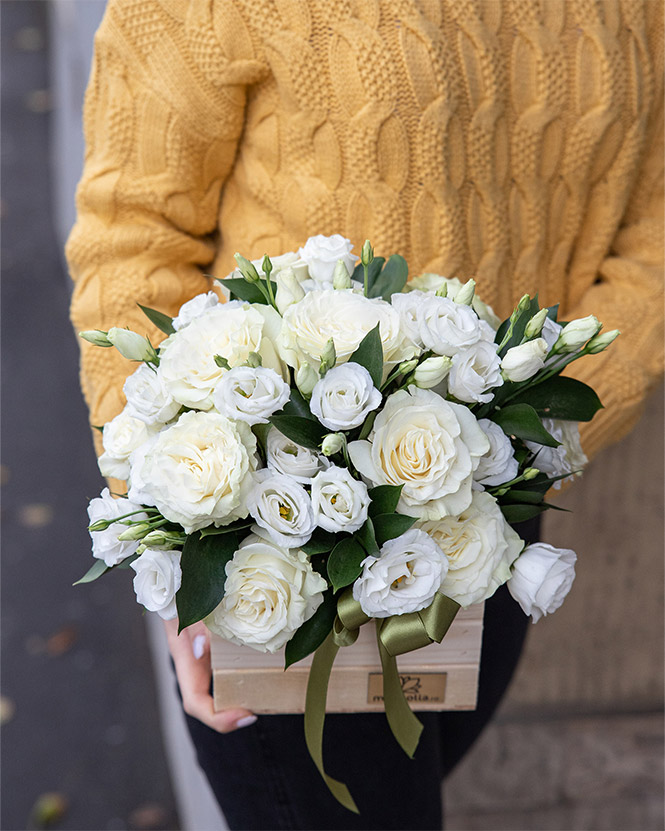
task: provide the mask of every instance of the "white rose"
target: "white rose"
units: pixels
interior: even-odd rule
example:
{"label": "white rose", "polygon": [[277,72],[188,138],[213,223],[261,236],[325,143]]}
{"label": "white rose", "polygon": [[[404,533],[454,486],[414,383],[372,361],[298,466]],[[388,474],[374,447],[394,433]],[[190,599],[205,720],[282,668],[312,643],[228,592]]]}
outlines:
{"label": "white rose", "polygon": [[314,451],[297,444],[273,427],[269,431],[266,442],[266,459],[268,468],[276,472],[285,474],[301,484],[310,484],[314,476],[321,470],[325,469],[329,463],[321,455]]}
{"label": "white rose", "polygon": [[247,499],[247,509],[258,525],[252,529],[260,536],[268,535],[269,539],[277,544],[292,548],[300,546],[308,541],[316,526],[311,500],[304,487],[288,476],[263,469],[254,473],[252,487]]}
{"label": "white rose", "polygon": [[464,607],[480,602],[492,596],[498,587],[510,578],[510,567],[522,550],[523,542],[505,520],[496,500],[489,494],[482,492],[474,492],[471,505],[458,516],[450,516],[437,521],[418,523],[419,527],[435,540],[448,559],[448,571],[439,591]]}
{"label": "white rose", "polygon": [[163,384],[159,370],[142,363],[135,372],[127,378],[123,386],[123,391],[127,399],[126,411],[131,416],[144,422],[149,425],[163,424],[174,418],[182,406],[172,398]]}
{"label": "white rose", "polygon": [[309,238],[303,247],[299,249],[298,254],[307,263],[310,277],[319,284],[326,283],[332,284],[334,271],[337,261],[342,259],[349,273],[353,273],[357,256],[350,253],[353,247],[349,240],[338,234],[330,236],[319,235]]}
{"label": "white rose", "polygon": [[448,402],[432,391],[411,387],[407,390],[401,390],[388,397],[383,410],[378,415],[367,441],[350,442],[349,449],[351,459],[360,473],[374,484],[403,485],[398,507],[402,513],[429,519],[438,519],[449,514],[459,514],[471,503],[472,477],[481,456],[489,449],[489,442],[470,410],[465,406]]}
{"label": "white rose", "polygon": [[493,486],[502,484],[513,479],[517,476],[519,467],[518,463],[514,456],[514,451],[511,441],[500,426],[488,419],[479,419],[478,424],[488,437],[490,444],[490,448],[480,459],[479,464],[473,476],[474,481],[484,486]]}
{"label": "white rose", "polygon": [[397,311],[388,303],[380,299],[369,299],[349,288],[349,290],[312,290],[300,302],[289,307],[285,312],[279,342],[281,355],[287,364],[298,369],[305,363],[317,368],[323,352],[330,338],[334,341],[338,365],[347,362],[366,334],[379,324],[384,358],[384,366],[389,367],[413,356],[416,350],[400,329],[400,320]]}
{"label": "white rose", "polygon": [[177,316],[172,321],[173,328],[177,331],[183,328],[210,309],[216,307],[219,302],[217,294],[213,290],[196,296],[182,305]]}
{"label": "white rose", "polygon": [[327,586],[326,580],[313,570],[306,553],[298,549],[288,550],[253,535],[249,535],[243,542],[231,561],[226,566],[225,595],[220,604],[204,622],[211,631],[232,642],[248,646],[262,652],[275,652],[286,644],[303,623],[310,619],[323,600],[323,593]]}
{"label": "white rose", "polygon": [[[106,530],[96,531],[90,531],[93,557],[102,560],[109,567],[116,565],[135,553],[140,541],[118,541],[118,535],[128,527],[118,523],[112,523]],[[141,506],[124,497],[116,499],[111,496],[108,488],[104,488],[99,497],[91,499],[87,510],[91,524],[100,520],[114,520],[127,514],[135,514],[127,519],[134,520],[147,520],[147,514],[140,512]]]}
{"label": "white rose", "polygon": [[[553,419],[542,419],[543,427],[561,444],[557,447],[549,447],[528,441],[524,442],[530,450],[536,454],[533,465],[550,477],[571,474],[575,471],[580,471],[586,464],[588,460],[580,445],[579,426],[577,422]],[[563,480],[559,480],[553,484],[555,489],[559,489]]]}
{"label": "white rose", "polygon": [[181,524],[187,534],[212,524],[219,526],[247,516],[247,497],[252,485],[251,473],[256,467],[256,440],[246,423],[233,421],[219,414],[190,411],[183,414],[178,421],[162,430],[142,453],[137,453],[132,460],[132,487],[129,494],[146,493],[166,519]]}
{"label": "white rose", "polygon": [[360,529],[367,518],[370,501],[366,485],[353,477],[348,469],[332,465],[328,470],[318,473],[312,482],[311,495],[315,519],[319,526],[330,532],[345,532],[352,533]]}
{"label": "white rose", "polygon": [[492,400],[494,393],[490,391],[504,384],[501,375],[501,360],[497,353],[497,344],[482,339],[472,346],[462,349],[452,357],[452,364],[448,378],[448,392],[459,400],[471,403],[486,403]]}
{"label": "white rose", "polygon": [[[193,320],[170,339],[168,345],[161,354],[159,371],[166,388],[175,400],[192,409],[209,410],[213,405],[213,390],[226,371],[215,363],[215,355],[223,356],[232,367],[244,364],[252,351],[260,354],[263,359],[263,365],[274,369],[281,374],[281,367],[270,339],[270,328],[276,325],[269,320],[272,313],[279,320],[279,314],[273,309],[242,304],[227,303],[217,305]],[[281,324],[276,323],[277,330]]]}
{"label": "white rose", "polygon": [[546,543],[536,543],[527,546],[522,554],[513,565],[512,575],[506,584],[513,598],[518,602],[525,613],[533,617],[533,623],[537,622],[542,615],[550,614],[558,609],[571,588],[575,575],[575,563],[577,558],[575,552],[569,549],[558,549]]}
{"label": "white rose", "polygon": [[353,362],[349,362],[328,371],[324,377],[318,381],[313,390],[310,403],[311,411],[323,425],[334,431],[347,430],[361,425],[369,413],[380,406],[382,399],[381,392],[375,387],[367,369]]}
{"label": "white rose", "polygon": [[235,367],[223,375],[213,393],[213,403],[220,413],[230,418],[243,421],[251,426],[257,424],[266,424],[271,415],[281,409],[289,399],[290,388],[274,370],[263,367]]}
{"label": "white rose", "polygon": [[431,604],[447,573],[448,565],[445,555],[433,539],[421,530],[412,528],[404,534],[388,541],[382,546],[378,557],[370,556],[362,561],[363,572],[353,585],[353,598],[360,603],[363,611],[370,617],[381,618],[419,611],[426,608]]}
{"label": "white rose", "polygon": [[129,458],[132,453],[149,438],[152,432],[148,428],[145,422],[132,416],[126,406],[122,412],[104,426],[102,443],[105,451],[98,459],[98,464],[100,471],[104,477],[111,477],[124,480],[129,476],[130,468]]}
{"label": "white rose", "polygon": [[417,312],[420,337],[425,347],[440,355],[447,355],[452,357],[461,349],[472,346],[482,340],[493,342],[495,333],[488,324],[479,319],[478,315],[468,306],[458,304],[448,298],[433,296],[420,305]]}
{"label": "white rose", "polygon": [[504,376],[508,381],[518,382],[526,380],[534,376],[544,365],[545,359],[549,350],[545,339],[540,337],[508,349],[501,362],[501,368]]}
{"label": "white rose", "polygon": [[[447,278],[437,274],[425,273],[414,278],[408,282],[405,291],[421,290],[436,293],[445,283],[447,290],[447,297],[454,301],[463,284],[458,278]],[[491,306],[480,299],[478,295],[474,294],[471,306],[481,320],[485,321],[495,332],[499,327],[502,321],[496,314]]]}
{"label": "white rose", "polygon": [[131,567],[136,573],[133,584],[138,602],[150,611],[157,612],[162,619],[169,620],[177,617],[176,601],[175,596],[181,585],[182,572],[180,564],[181,552],[177,550],[168,550],[146,549],[136,560],[131,563]]}

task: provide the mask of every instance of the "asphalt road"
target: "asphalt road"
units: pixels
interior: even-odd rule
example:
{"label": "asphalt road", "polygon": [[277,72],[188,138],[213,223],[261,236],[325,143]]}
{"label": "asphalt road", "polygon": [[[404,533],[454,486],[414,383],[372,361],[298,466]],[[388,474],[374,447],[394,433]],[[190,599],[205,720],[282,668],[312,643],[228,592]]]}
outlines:
{"label": "asphalt road", "polygon": [[43,794],[58,794],[51,827],[65,829],[178,828],[159,729],[154,684],[141,610],[131,591],[131,570],[87,586],[71,587],[91,563],[86,511],[87,501],[104,487],[94,459],[86,412],[77,380],[77,345],[67,317],[69,287],[53,232],[49,191],[49,114],[46,4],[40,0],[4,0],[0,4],[2,31],[2,397],[2,535],[2,828],[6,830],[43,826],[47,817],[34,808]]}

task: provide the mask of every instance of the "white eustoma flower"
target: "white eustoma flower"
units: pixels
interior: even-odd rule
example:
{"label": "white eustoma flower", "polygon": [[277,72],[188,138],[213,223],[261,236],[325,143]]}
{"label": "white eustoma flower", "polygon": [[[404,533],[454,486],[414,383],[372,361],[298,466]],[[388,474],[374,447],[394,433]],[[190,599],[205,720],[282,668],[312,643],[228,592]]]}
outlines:
{"label": "white eustoma flower", "polygon": [[150,437],[154,430],[150,430],[144,421],[132,416],[126,406],[120,414],[104,425],[102,442],[105,452],[98,458],[98,466],[103,476],[124,480],[129,476],[130,470],[129,460],[132,453]]}
{"label": "white eustoma flower", "polygon": [[424,344],[420,332],[420,326],[418,320],[418,310],[435,296],[432,292],[425,292],[413,290],[393,294],[390,301],[394,309],[398,312],[400,319],[400,325],[403,331],[408,338],[418,349],[422,349]]}
{"label": "white eustoma flower", "polygon": [[267,469],[261,469],[254,474],[252,487],[247,499],[247,507],[257,526],[253,526],[253,531],[263,537],[267,535],[273,543],[291,548],[299,547],[309,540],[316,526],[311,499],[304,487],[290,477]]}
{"label": "white eustoma flower", "polygon": [[367,369],[354,362],[350,362],[329,370],[313,389],[310,404],[311,411],[323,425],[334,431],[347,430],[361,425],[369,413],[380,406],[382,399],[381,392],[375,387]]}
{"label": "white eustoma flower", "polygon": [[351,253],[353,246],[349,240],[337,234],[331,236],[317,235],[309,238],[303,247],[299,249],[298,254],[307,263],[310,277],[318,284],[332,284],[334,271],[338,260],[342,260],[349,273],[353,272],[358,257]]}
{"label": "white eustoma flower", "polygon": [[475,482],[488,487],[502,484],[515,478],[518,473],[519,465],[514,455],[514,451],[511,441],[500,426],[488,419],[479,419],[478,424],[488,437],[490,444],[489,450],[480,458],[478,466],[473,477]]}
{"label": "white eustoma flower", "polygon": [[496,500],[488,493],[475,491],[471,505],[457,516],[449,516],[437,521],[418,523],[418,527],[431,536],[438,544],[448,559],[448,572],[441,586],[441,592],[465,607],[491,597],[499,586],[510,578],[510,567],[522,550],[523,542],[505,520]]}
{"label": "white eustoma flower", "polygon": [[297,444],[273,427],[269,431],[266,441],[266,460],[268,468],[278,473],[285,474],[301,484],[310,484],[314,476],[321,470],[326,469],[329,463],[326,459],[315,451]]}
{"label": "white eustoma flower", "polygon": [[[453,301],[464,284],[457,278],[447,278],[437,274],[425,273],[410,280],[405,287],[405,292],[420,291],[435,293],[445,285],[447,290],[446,296]],[[485,321],[495,332],[499,327],[502,321],[495,313],[491,306],[483,301],[476,292],[473,298],[471,306],[481,320]]]}
{"label": "white eustoma flower", "polygon": [[545,543],[536,543],[527,546],[513,565],[512,575],[506,584],[513,598],[519,603],[525,614],[532,616],[534,624],[543,616],[556,611],[562,604],[574,581],[576,556],[575,551],[568,549],[559,549]]}
{"label": "white eustoma flower", "polygon": [[492,400],[494,394],[492,390],[502,385],[503,381],[501,374],[501,360],[497,353],[497,345],[491,341],[482,340],[469,347],[459,350],[452,358],[452,363],[448,377],[448,392],[459,400],[470,403],[486,403]]}
{"label": "white eustoma flower", "polygon": [[177,331],[182,329],[194,320],[210,309],[216,307],[220,301],[215,291],[208,291],[207,293],[203,293],[196,296],[182,305],[177,316],[172,321],[173,328]]}
{"label": "white eustoma flower", "polygon": [[310,619],[323,600],[323,593],[327,587],[326,580],[313,569],[306,554],[298,549],[287,549],[251,534],[243,541],[226,568],[225,595],[218,607],[204,620],[211,631],[232,642],[251,647],[262,652],[275,652],[284,646],[303,623]]}
{"label": "white eustoma flower", "polygon": [[447,573],[448,563],[444,553],[432,538],[421,530],[412,528],[404,534],[388,541],[382,546],[378,557],[368,556],[362,563],[363,572],[353,585],[352,593],[355,600],[359,602],[363,611],[370,617],[381,618],[419,611],[426,608],[431,604]]}
{"label": "white eustoma flower", "polygon": [[[542,419],[543,427],[561,444],[557,447],[550,447],[528,441],[524,442],[530,450],[537,455],[532,464],[549,477],[571,474],[575,471],[580,471],[586,464],[588,460],[580,445],[579,424],[572,421],[552,419]],[[558,490],[561,486],[561,481],[567,480],[560,480],[552,485]]]}
{"label": "white eustoma flower", "polygon": [[164,386],[158,369],[142,363],[131,376],[127,378],[123,386],[123,391],[127,400],[126,412],[133,417],[142,421],[149,425],[156,425],[166,423],[173,419],[181,408],[181,404],[173,399]]}
{"label": "white eustoma flower", "polygon": [[420,336],[424,346],[437,354],[452,357],[460,350],[472,346],[482,340],[493,342],[495,333],[488,324],[481,320],[469,306],[457,304],[449,298],[433,296],[419,306],[417,314]]}
{"label": "white eustoma flower", "polygon": [[133,583],[137,601],[150,611],[157,612],[162,619],[171,620],[177,616],[176,600],[175,596],[181,585],[182,574],[180,565],[181,551],[177,550],[146,549],[137,559],[130,564],[132,569],[136,572]]}
{"label": "white eustoma flower", "polygon": [[256,440],[249,426],[216,413],[190,411],[185,413],[173,424],[163,429],[147,447],[143,453],[137,453],[132,462],[130,494],[140,493],[146,504],[155,504],[164,517],[181,525],[188,534],[212,524],[219,526],[247,516],[247,498],[252,486],[252,473],[257,467]]}
{"label": "white eustoma flower", "polygon": [[270,416],[282,408],[289,399],[290,388],[274,370],[262,367],[238,366],[225,373],[217,384],[213,393],[213,401],[216,408],[221,414],[230,418],[243,421],[251,426],[257,424],[267,424]]}
{"label": "white eustoma flower", "polygon": [[547,354],[549,350],[545,338],[539,337],[508,349],[501,361],[501,368],[504,376],[508,381],[518,382],[526,380],[532,377],[543,368]]}
{"label": "white eustoma flower", "polygon": [[370,500],[366,484],[353,478],[348,469],[332,465],[328,470],[318,473],[312,482],[311,495],[315,519],[318,525],[328,531],[353,533],[361,527],[367,519]]}
{"label": "white eustoma flower", "polygon": [[[93,557],[102,560],[109,567],[116,565],[135,553],[141,541],[118,541],[118,535],[127,529],[127,526],[114,522],[107,529],[99,531],[90,531]],[[142,506],[126,498],[120,498],[116,499],[111,496],[108,488],[104,488],[99,497],[93,498],[90,502],[87,510],[91,524],[100,520],[114,520],[121,516],[138,512],[127,518],[132,521],[147,520],[147,514],[139,512]]]}
{"label": "white eustoma flower", "polygon": [[390,395],[378,415],[368,439],[349,443],[349,452],[353,463],[360,473],[373,484],[403,485],[398,507],[400,512],[425,519],[437,519],[450,514],[457,515],[471,503],[472,477],[481,457],[489,448],[489,441],[478,425],[475,417],[466,406],[448,402],[432,391],[411,387]]}

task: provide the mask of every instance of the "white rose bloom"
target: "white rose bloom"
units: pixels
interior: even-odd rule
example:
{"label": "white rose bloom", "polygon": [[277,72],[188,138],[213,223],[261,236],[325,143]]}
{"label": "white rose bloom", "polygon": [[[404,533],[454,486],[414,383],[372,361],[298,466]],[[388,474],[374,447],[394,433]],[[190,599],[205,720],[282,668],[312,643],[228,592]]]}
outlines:
{"label": "white rose bloom", "polygon": [[424,346],[438,354],[453,357],[459,350],[475,345],[480,339],[493,343],[495,333],[488,324],[481,320],[469,306],[457,304],[448,298],[433,296],[419,306],[417,314],[420,336]]}
{"label": "white rose bloom", "polygon": [[276,472],[285,474],[301,484],[311,484],[312,479],[318,472],[327,468],[329,464],[327,460],[315,451],[297,444],[273,427],[269,431],[266,442],[266,459],[268,468]]}
{"label": "white rose bloom", "polygon": [[370,501],[366,484],[353,478],[348,469],[332,465],[328,470],[318,473],[312,482],[311,495],[315,519],[319,526],[330,532],[345,532],[352,533],[360,529],[367,518]]}
{"label": "white rose bloom", "polygon": [[274,370],[262,367],[238,366],[225,373],[218,383],[213,393],[213,401],[216,408],[221,414],[230,418],[243,421],[251,426],[257,424],[266,424],[271,415],[281,409],[289,399],[290,388]]}
{"label": "white rose bloom", "polygon": [[504,376],[508,381],[518,382],[526,380],[532,377],[543,368],[548,351],[547,343],[544,338],[539,337],[507,350],[501,362],[501,368]]}
{"label": "white rose bloom", "polygon": [[[102,560],[109,567],[116,565],[135,553],[141,541],[118,541],[118,535],[128,527],[118,523],[112,523],[107,530],[90,532],[93,557]],[[100,520],[112,520],[116,518],[141,509],[141,505],[133,502],[126,498],[114,498],[110,495],[109,488],[104,488],[99,497],[92,499],[87,508],[90,524]],[[133,521],[146,520],[148,515],[142,512],[129,517]]]}
{"label": "white rose bloom", "polygon": [[329,370],[323,378],[318,381],[313,390],[310,403],[311,411],[323,425],[334,431],[347,430],[361,425],[369,413],[380,406],[382,399],[381,392],[375,387],[367,369],[352,361]]}
{"label": "white rose bloom", "polygon": [[448,565],[445,554],[431,537],[419,529],[412,528],[404,534],[388,541],[382,546],[378,557],[370,556],[362,561],[363,572],[353,585],[353,598],[360,603],[363,612],[371,617],[382,618],[419,611],[426,608],[431,604],[447,573]]}
{"label": "white rose bloom", "polygon": [[347,362],[366,334],[379,324],[384,357],[384,366],[389,367],[413,356],[416,350],[401,330],[399,315],[390,304],[380,299],[369,299],[349,288],[349,290],[317,290],[309,292],[300,302],[289,307],[284,314],[281,333],[279,340],[280,354],[288,365],[298,369],[305,363],[318,368],[323,350],[331,337],[334,341],[338,365]]}
{"label": "white rose bloom", "polygon": [[182,305],[177,316],[172,321],[173,328],[177,331],[182,329],[194,320],[210,309],[218,305],[219,301],[217,294],[213,291],[206,292],[196,296]]}
{"label": "white rose bloom", "polygon": [[497,353],[497,344],[482,339],[472,346],[460,350],[452,358],[452,363],[448,377],[448,392],[459,400],[471,403],[486,403],[492,400],[494,394],[492,390],[502,385],[503,381],[501,374],[501,360]]}
{"label": "white rose bloom", "polygon": [[145,422],[132,416],[126,406],[123,411],[103,427],[103,442],[104,452],[98,459],[98,466],[103,476],[124,480],[128,478],[130,471],[130,455],[149,438],[154,431],[149,430]]}
{"label": "white rose bloom", "polygon": [[133,584],[138,602],[150,611],[157,612],[162,619],[171,620],[177,616],[176,601],[175,596],[181,585],[182,574],[180,565],[181,551],[176,550],[146,549],[136,560],[131,563],[131,567],[136,573]]}
{"label": "white rose bloom", "polygon": [[247,508],[259,527],[254,526],[253,531],[260,536],[269,538],[274,543],[291,548],[299,547],[309,540],[316,526],[311,499],[304,487],[288,476],[263,469],[254,473],[252,487],[247,499]]}
{"label": "white rose bloom", "polygon": [[537,622],[543,615],[551,614],[561,606],[574,581],[576,556],[575,551],[568,549],[558,549],[546,543],[536,543],[527,546],[522,554],[513,565],[512,575],[506,584],[513,598],[518,602],[525,613],[533,617],[533,623]]}
{"label": "white rose bloom", "polygon": [[407,390],[400,390],[388,397],[383,410],[378,414],[368,440],[352,442],[348,446],[351,459],[360,473],[374,484],[403,485],[398,508],[400,512],[426,519],[439,519],[450,514],[457,515],[471,503],[472,478],[481,457],[489,448],[489,441],[467,406],[447,402],[433,391],[411,387]]}
{"label": "white rose bloom", "polygon": [[[435,293],[445,284],[447,288],[447,297],[454,301],[463,284],[458,278],[447,278],[437,274],[425,273],[410,280],[404,291],[426,291]],[[502,320],[496,314],[490,305],[481,300],[475,293],[471,306],[481,320],[489,324],[494,331],[498,330]]]}
{"label": "white rose bloom", "polygon": [[226,567],[225,595],[219,606],[204,620],[211,631],[232,642],[251,647],[259,651],[273,653],[284,646],[303,623],[310,619],[323,600],[323,593],[327,587],[326,580],[313,570],[306,553],[298,549],[288,550],[251,534],[242,543]]}
{"label": "white rose bloom", "polygon": [[422,291],[411,290],[406,292],[398,293],[393,294],[390,301],[392,306],[398,313],[400,317],[400,323],[402,330],[410,340],[419,350],[423,348],[423,343],[420,332],[420,326],[418,320],[418,311],[422,305],[430,301],[434,295],[433,293],[426,293]]}
{"label": "white rose bloom", "polygon": [[353,246],[349,240],[338,234],[330,236],[319,235],[309,238],[303,247],[299,249],[298,254],[307,263],[310,277],[318,284],[328,283],[332,285],[335,266],[338,260],[342,260],[350,274],[353,272],[358,257],[351,253]]}
{"label": "white rose bloom", "polygon": [[514,451],[510,440],[501,427],[488,419],[479,419],[478,424],[488,437],[490,444],[489,451],[482,456],[473,477],[475,482],[487,487],[502,484],[513,479],[517,476],[519,467],[518,463],[514,456]]}
{"label": "white rose bloom", "polygon": [[471,505],[458,516],[450,516],[437,521],[418,523],[418,527],[431,536],[448,558],[448,571],[439,591],[464,607],[480,602],[492,596],[498,587],[510,578],[510,567],[522,550],[523,542],[505,520],[496,500],[486,492],[474,492]]}
{"label": "white rose bloom", "polygon": [[[573,421],[552,419],[542,419],[543,427],[561,444],[557,447],[549,447],[528,441],[524,442],[527,446],[536,455],[533,465],[548,476],[558,476],[572,473],[580,470],[587,464],[588,460],[580,444],[579,424]],[[553,484],[554,489],[559,489],[563,480],[559,480]]]}
{"label": "white rose bloom", "polygon": [[281,366],[270,340],[270,331],[274,326],[278,332],[280,324],[270,320],[271,313],[280,321],[279,315],[274,309],[239,303],[217,304],[192,321],[169,340],[168,346],[161,353],[159,371],[165,387],[175,400],[192,409],[209,410],[213,405],[213,390],[226,371],[215,363],[215,355],[222,355],[232,367],[246,363],[250,351],[257,352],[263,357],[263,365],[281,372]]}
{"label": "white rose bloom", "polygon": [[163,424],[173,419],[181,408],[180,403],[175,401],[167,391],[162,381],[159,370],[142,363],[135,372],[127,378],[123,386],[123,391],[127,399],[126,411],[131,416],[144,422],[149,425]]}
{"label": "white rose bloom", "polygon": [[257,468],[256,440],[246,423],[233,421],[219,414],[189,411],[183,414],[178,421],[162,430],[142,453],[138,452],[132,460],[132,487],[129,493],[147,494],[160,513],[170,521],[181,524],[187,534],[212,524],[219,526],[247,516],[247,497],[252,485],[251,473]]}

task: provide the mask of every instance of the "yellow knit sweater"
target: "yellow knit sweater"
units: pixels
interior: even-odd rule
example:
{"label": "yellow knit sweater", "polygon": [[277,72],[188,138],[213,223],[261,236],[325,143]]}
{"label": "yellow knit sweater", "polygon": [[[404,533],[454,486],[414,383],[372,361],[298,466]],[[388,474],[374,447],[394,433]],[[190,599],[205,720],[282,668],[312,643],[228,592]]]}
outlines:
{"label": "yellow knit sweater", "polygon": [[[606,353],[574,364],[575,374],[595,387],[606,407],[582,433],[588,455],[630,429],[663,365],[663,3],[659,0],[178,0],[111,0],[95,43],[95,57],[85,105],[86,162],[78,194],[78,219],[66,248],[75,287],[72,316],[76,330],[126,326],[160,339],[137,308],[137,302],[175,314],[180,304],[209,287],[209,275],[224,276],[232,269],[235,250],[251,257],[297,249],[310,235],[342,233],[358,247],[369,237],[378,254],[403,253],[413,274],[428,271],[477,280],[479,295],[503,317],[522,294],[538,292],[544,305],[560,301],[564,320],[592,313],[624,334]],[[82,379],[93,425],[109,420],[123,407],[122,381],[134,367],[115,352],[82,343]]]}

